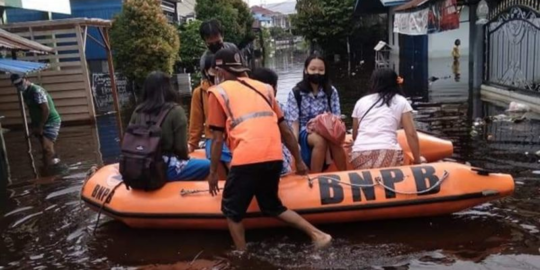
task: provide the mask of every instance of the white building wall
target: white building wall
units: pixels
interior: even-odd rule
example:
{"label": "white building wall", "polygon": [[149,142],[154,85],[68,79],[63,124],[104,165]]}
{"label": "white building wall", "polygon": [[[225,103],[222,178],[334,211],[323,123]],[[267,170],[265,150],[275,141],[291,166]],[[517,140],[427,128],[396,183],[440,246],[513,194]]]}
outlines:
{"label": "white building wall", "polygon": [[469,7],[463,6],[460,16],[460,28],[435,34],[428,35],[428,58],[447,58],[451,57],[451,52],[454,46],[455,39],[461,39],[460,54],[464,56],[469,54],[469,31],[470,27],[469,20]]}

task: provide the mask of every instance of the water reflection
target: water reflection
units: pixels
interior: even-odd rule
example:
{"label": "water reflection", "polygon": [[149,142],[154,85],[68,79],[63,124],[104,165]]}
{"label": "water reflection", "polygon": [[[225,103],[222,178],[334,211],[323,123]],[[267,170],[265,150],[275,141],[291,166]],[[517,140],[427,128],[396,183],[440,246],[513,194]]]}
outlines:
{"label": "water reflection", "polygon": [[[334,268],[343,269],[468,269],[481,267],[493,269],[535,269],[539,264],[539,201],[540,180],[531,170],[538,170],[538,159],[533,152],[540,150],[540,122],[530,117],[519,123],[504,121],[487,121],[475,127],[475,118],[485,119],[504,112],[504,105],[483,101],[467,91],[466,65],[461,66],[461,80],[457,83],[453,78],[443,79],[452,71],[449,63],[443,61],[441,72],[430,68],[434,76],[441,77],[414,103],[419,126],[442,137],[451,139],[456,147],[454,159],[495,170],[513,174],[517,182],[515,195],[509,198],[446,217],[328,225],[322,228],[335,236],[336,242],[331,249],[314,253],[306,244],[306,236],[292,229],[256,230],[246,232],[253,253],[240,257],[230,252],[232,243],[226,231],[192,231],[136,230],[114,221],[103,219],[96,235],[92,235],[97,215],[80,204],[79,191],[90,165],[115,162],[119,152],[114,116],[104,116],[97,119],[97,126],[63,127],[57,147],[59,154],[69,167],[68,175],[35,179],[24,153],[25,143],[21,132],[15,131],[5,134],[13,182],[8,188],[7,197],[0,205],[0,267],[20,269],[68,268],[101,269],[116,267],[156,266],[184,268],[199,266],[220,269],[272,269],[283,268],[320,269]],[[339,90],[344,113],[349,115],[357,99],[367,91],[367,79],[372,72],[358,69],[350,79],[338,64],[332,67],[334,83]],[[285,103],[288,93],[301,78],[305,55],[286,52],[267,61],[280,75],[278,99]]]}

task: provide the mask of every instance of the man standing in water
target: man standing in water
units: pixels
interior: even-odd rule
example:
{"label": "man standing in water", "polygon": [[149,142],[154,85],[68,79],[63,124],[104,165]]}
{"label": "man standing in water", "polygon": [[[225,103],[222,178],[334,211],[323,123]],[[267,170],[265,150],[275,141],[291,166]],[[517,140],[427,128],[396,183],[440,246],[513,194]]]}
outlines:
{"label": "man standing in water", "polygon": [[58,136],[61,124],[61,120],[60,116],[56,110],[53,100],[46,90],[39,86],[32,83],[24,77],[18,74],[13,74],[10,76],[13,86],[17,87],[17,90],[23,93],[24,100],[28,108],[30,115],[32,128],[32,132],[39,140],[41,144],[43,156],[43,162],[45,167],[56,164],[60,161],[56,157],[54,145]]}
{"label": "man standing in water", "polygon": [[460,81],[460,52],[459,47],[461,44],[461,43],[460,39],[456,39],[454,45],[452,52],[453,62],[452,67],[452,71],[455,77],[455,81],[458,82]]}
{"label": "man standing in water", "polygon": [[282,153],[281,138],[294,157],[298,174],[305,174],[308,170],[301,158],[295,137],[284,119],[271,87],[265,84],[248,78],[246,73],[249,69],[243,65],[238,49],[221,49],[215,56],[216,73],[216,80],[222,83],[210,89],[208,100],[209,111],[208,124],[213,133],[213,143],[211,152],[211,170],[209,178],[209,190],[212,195],[219,193],[217,169],[221,155],[225,132],[226,133],[232,154],[231,168],[223,192],[222,211],[227,219],[229,229],[237,250],[244,251],[246,247],[244,228],[242,222],[252,198],[256,197],[259,206],[263,214],[278,218],[286,223],[303,231],[310,236],[315,246],[319,248],[331,244],[331,236],[319,230],[296,213],[284,207],[278,195],[279,183],[283,157]]}

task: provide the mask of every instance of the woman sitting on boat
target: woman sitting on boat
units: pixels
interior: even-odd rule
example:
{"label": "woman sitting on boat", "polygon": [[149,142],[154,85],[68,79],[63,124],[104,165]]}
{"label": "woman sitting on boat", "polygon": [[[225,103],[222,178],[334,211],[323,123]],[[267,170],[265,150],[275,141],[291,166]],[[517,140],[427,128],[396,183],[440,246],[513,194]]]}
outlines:
{"label": "woman sitting on boat", "polygon": [[149,115],[156,115],[160,113],[162,109],[168,106],[174,106],[164,118],[161,127],[161,145],[162,153],[172,153],[163,157],[168,166],[166,178],[170,181],[197,180],[204,180],[208,176],[210,168],[210,161],[206,159],[197,159],[188,157],[187,126],[187,119],[184,111],[178,103],[179,99],[177,92],[173,90],[170,76],[160,71],[155,71],[148,75],[144,83],[142,103],[135,110],[131,118],[130,123],[142,123],[142,117],[146,117]]}
{"label": "woman sitting on boat", "polygon": [[328,165],[326,161],[327,153],[330,152],[331,156],[335,162],[338,170],[346,170],[346,156],[342,145],[333,144],[316,132],[309,133],[307,129],[308,122],[312,119],[325,112],[329,112],[337,116],[341,115],[340,105],[338,91],[331,85],[326,63],[322,57],[317,55],[311,55],[305,60],[303,78],[290,93],[288,99],[285,111],[285,118],[292,128],[295,135],[298,139],[302,157],[306,165],[310,166],[310,171],[314,173],[321,172]]}
{"label": "woman sitting on boat", "polygon": [[353,136],[354,142],[351,155],[351,163],[354,169],[367,169],[397,166],[403,165],[403,152],[397,140],[397,131],[402,125],[405,132],[408,144],[411,150],[414,159],[413,164],[419,164],[421,161],[419,146],[419,141],[413,118],[411,105],[403,95],[400,85],[400,79],[396,73],[390,69],[378,69],[372,74],[371,81],[371,93],[358,100],[352,113],[353,121]]}

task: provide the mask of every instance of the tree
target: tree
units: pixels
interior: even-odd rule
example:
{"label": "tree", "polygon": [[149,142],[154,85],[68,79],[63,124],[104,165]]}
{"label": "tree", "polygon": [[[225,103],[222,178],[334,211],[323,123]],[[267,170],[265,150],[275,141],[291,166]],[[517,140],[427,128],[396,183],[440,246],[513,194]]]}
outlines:
{"label": "tree", "polygon": [[173,67],[178,58],[178,54],[180,43],[176,27],[169,24],[160,6],[160,0],[125,0],[123,6],[122,12],[117,15],[114,20],[111,31],[111,45],[114,51],[114,58],[116,67],[129,79],[135,82],[139,88],[148,74],[153,71],[158,70],[171,74],[173,71]]}
{"label": "tree", "polygon": [[269,29],[271,37],[277,40],[289,39],[293,37],[293,35],[289,32],[280,27],[271,27]]}
{"label": "tree", "polygon": [[292,23],[295,31],[303,36],[312,44],[317,44],[321,46],[327,54],[344,52],[346,50],[347,38],[356,30],[358,26],[353,16],[355,0],[298,0],[296,6],[297,14],[292,16]]}
{"label": "tree", "polygon": [[249,44],[255,37],[252,30],[253,18],[250,10],[246,3],[242,0],[197,0],[196,2],[195,11],[197,15],[197,19],[202,21],[212,19],[216,19],[221,22],[224,32],[225,41],[231,42],[242,48]]}
{"label": "tree", "polygon": [[199,68],[199,61],[201,56],[206,49],[205,45],[199,34],[199,29],[202,22],[198,20],[196,20],[189,23],[181,25],[179,29],[180,33],[180,38],[183,44],[180,48],[179,52],[180,62],[181,66],[189,70],[189,72],[193,72],[195,68]]}

